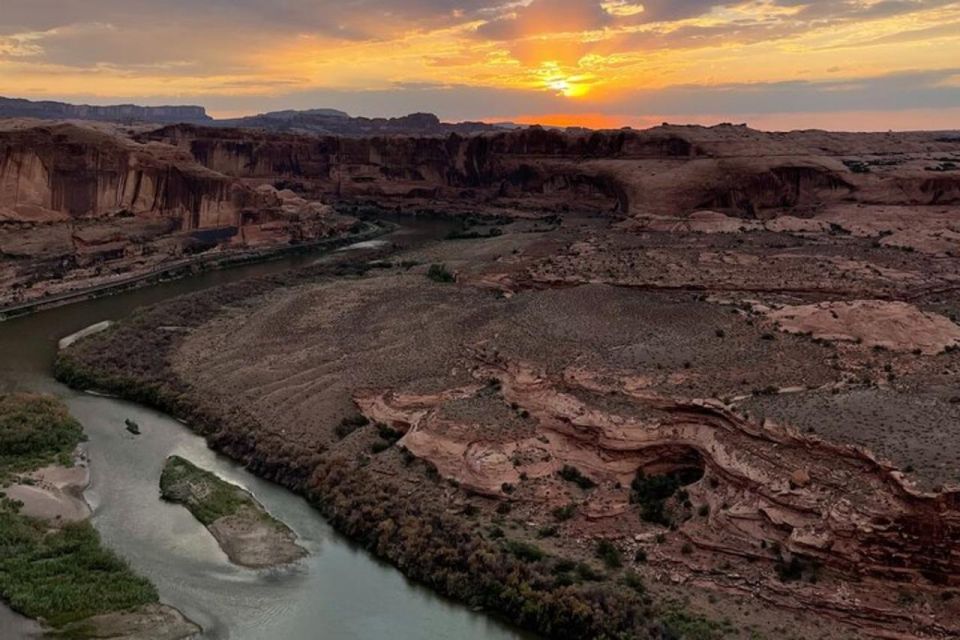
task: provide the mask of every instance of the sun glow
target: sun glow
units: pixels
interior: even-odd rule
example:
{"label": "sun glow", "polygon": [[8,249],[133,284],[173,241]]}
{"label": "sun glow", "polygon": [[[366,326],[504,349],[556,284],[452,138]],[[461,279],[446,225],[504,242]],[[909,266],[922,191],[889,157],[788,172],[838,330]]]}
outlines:
{"label": "sun glow", "polygon": [[548,61],[542,65],[538,72],[540,79],[540,86],[554,92],[558,95],[569,98],[579,98],[589,93],[594,79],[590,74],[570,75],[556,62]]}
{"label": "sun glow", "polygon": [[[769,97],[763,111],[793,113],[815,100],[795,104],[796,91],[819,95],[825,103],[813,110],[872,107],[867,98],[850,98],[837,89],[893,74],[884,86],[904,86],[912,109],[955,108],[959,74],[945,74],[948,60],[960,59],[960,1],[882,3],[878,0],[844,3],[750,1],[735,2],[612,0],[517,0],[460,4],[485,8],[435,14],[420,10],[431,4],[368,0],[382,11],[380,20],[370,20],[349,3],[329,4],[342,28],[330,28],[332,18],[312,10],[317,0],[265,0],[196,28],[165,20],[161,3],[126,0],[131,9],[117,14],[108,0],[90,0],[81,4],[111,12],[50,23],[42,13],[20,26],[0,25],[0,95],[98,102],[200,103],[219,113],[245,114],[277,109],[333,106],[364,115],[401,115],[401,111],[432,110],[445,119],[498,119],[518,113],[547,120],[575,113],[584,122],[599,123],[612,114],[629,123],[660,116],[690,121],[696,115],[735,120],[751,112],[750,95],[759,90]],[[41,0],[4,0],[1,23],[10,22],[8,4],[28,6]],[[300,7],[304,11],[270,12],[272,3]],[[714,88],[722,98],[716,106],[703,97]],[[899,77],[915,76],[922,91]],[[687,94],[698,96],[697,103],[684,103]],[[929,121],[917,120],[915,128],[929,127]],[[144,22],[144,10],[158,18]],[[867,11],[876,4],[884,11]]]}

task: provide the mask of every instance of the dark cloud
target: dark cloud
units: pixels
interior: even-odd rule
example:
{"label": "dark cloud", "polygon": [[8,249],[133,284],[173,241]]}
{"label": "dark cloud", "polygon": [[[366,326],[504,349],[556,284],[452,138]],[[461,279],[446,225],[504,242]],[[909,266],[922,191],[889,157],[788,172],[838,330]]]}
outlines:
{"label": "dark cloud", "polygon": [[517,8],[513,14],[488,21],[477,30],[477,34],[484,38],[499,40],[508,40],[551,33],[575,33],[600,29],[613,23],[613,16],[606,12],[597,0],[534,0],[528,5]]}
{"label": "dark cloud", "polygon": [[126,28],[146,30],[158,24],[176,25],[185,30],[216,25],[275,30],[287,30],[292,34],[305,32],[336,36],[360,37],[375,36],[396,27],[412,27],[433,28],[462,22],[504,4],[502,0],[210,0],[4,0],[0,18],[0,34],[28,30],[45,30],[77,23],[103,22]]}
{"label": "dark cloud", "polygon": [[634,16],[633,21],[652,22],[665,22],[697,17],[709,12],[715,7],[735,3],[716,0],[649,0],[643,3],[644,11]]}
{"label": "dark cloud", "polygon": [[872,110],[880,108],[891,111],[926,108],[949,108],[960,107],[960,85],[950,82],[960,78],[960,68],[898,73],[876,77],[814,82],[803,81],[745,84],[727,84],[707,87],[695,85],[668,87],[664,89],[640,91],[621,97],[617,102],[623,105],[633,104],[637,114],[668,113],[678,115],[702,113],[706,110],[711,113],[735,115],[762,113],[807,113]]}
{"label": "dark cloud", "polygon": [[709,12],[712,8],[728,4],[717,0],[649,0],[629,6],[643,5],[642,11],[628,15],[617,15],[615,10],[608,12],[600,0],[534,0],[529,4],[515,9],[512,13],[490,20],[477,29],[477,36],[497,40],[508,40],[545,34],[572,33],[597,30],[607,27],[621,27],[654,22],[670,22],[699,16]]}
{"label": "dark cloud", "polygon": [[862,0],[774,0],[775,5],[785,7],[802,7],[795,19],[802,23],[810,21],[833,22],[887,18],[947,6],[960,6],[956,0],[881,0],[877,2],[866,2]]}
{"label": "dark cloud", "polygon": [[[740,43],[787,37],[829,24],[876,19],[947,6],[960,7],[958,0],[728,0],[624,0],[620,8],[644,7],[642,11],[627,16],[613,9],[606,11],[601,0],[533,0],[525,4],[509,0],[67,0],[0,0],[0,59],[16,57],[22,60],[82,68],[103,65],[133,69],[149,66],[169,69],[193,67],[202,75],[237,72],[251,53],[268,55],[271,48],[305,34],[335,39],[388,41],[411,30],[425,30],[485,20],[475,33],[476,38],[516,43],[531,36],[605,30],[604,42],[582,44],[566,53],[573,57],[592,50],[607,54],[671,48],[694,48],[729,42]],[[736,6],[743,10],[764,5],[798,8],[798,13],[788,18],[773,18],[758,11],[755,17],[708,26],[674,25],[676,21],[703,15],[719,7]],[[46,32],[29,47],[5,45],[2,34]],[[508,47],[520,61],[538,61],[546,54],[513,44]],[[435,66],[444,62],[436,55],[428,61]]]}
{"label": "dark cloud", "polygon": [[[255,113],[279,109],[338,108],[354,115],[379,116],[397,116],[419,111],[435,112],[445,120],[504,119],[520,115],[573,112],[577,109],[619,117],[672,116],[686,120],[695,120],[704,113],[738,122],[759,114],[806,114],[871,111],[880,109],[891,112],[919,109],[960,109],[960,68],[901,73],[876,77],[817,82],[802,81],[746,84],[682,85],[625,93],[605,102],[583,106],[549,93],[452,85],[428,85],[406,86],[374,91],[320,90],[280,93],[274,96],[155,96],[151,98],[113,98],[110,102],[127,100],[141,103],[200,102],[213,111]],[[87,95],[65,95],[58,98],[79,102],[106,103],[103,98]]]}

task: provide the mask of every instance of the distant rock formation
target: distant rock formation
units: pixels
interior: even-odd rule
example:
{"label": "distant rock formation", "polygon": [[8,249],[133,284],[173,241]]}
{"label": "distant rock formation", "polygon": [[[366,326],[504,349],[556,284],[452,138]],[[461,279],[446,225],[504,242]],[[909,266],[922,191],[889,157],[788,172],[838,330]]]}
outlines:
{"label": "distant rock formation", "polygon": [[129,104],[102,106],[80,105],[51,101],[34,101],[0,97],[0,117],[66,120],[89,120],[122,123],[144,122],[149,123],[208,123],[213,121],[202,106],[166,106],[148,107]]}
{"label": "distant rock formation", "polygon": [[[178,147],[212,171],[246,180],[281,181],[311,195],[417,209],[512,211],[606,211],[634,217],[644,215],[686,216],[696,211],[713,210],[743,220],[764,220],[782,215],[785,209],[804,219],[828,203],[857,202],[910,206],[960,203],[960,170],[935,174],[924,169],[936,158],[956,156],[957,144],[937,141],[933,133],[863,134],[814,131],[767,133],[730,125],[711,127],[663,126],[645,130],[613,130],[574,134],[537,127],[479,135],[355,136],[311,135],[185,125],[173,125],[136,135],[141,142],[158,142]],[[852,171],[845,162],[867,157],[867,170]]]}
{"label": "distant rock formation", "polygon": [[[932,163],[960,157],[960,146],[929,133],[858,134],[809,131],[775,134],[729,125],[710,127],[663,126],[643,131],[623,130],[571,134],[537,127],[473,135],[436,133],[446,125],[427,113],[389,120],[351,118],[324,111],[263,116],[292,126],[306,118],[351,130],[365,122],[362,134],[323,135],[189,124],[128,128],[12,120],[0,128],[0,291],[0,302],[18,302],[111,280],[119,269],[136,273],[215,249],[251,249],[312,242],[350,228],[355,220],[335,215],[326,202],[361,208],[369,203],[399,211],[502,215],[585,213],[612,215],[639,229],[683,228],[704,233],[766,228],[823,230],[833,225],[870,238],[878,216],[898,218],[916,206],[948,206],[960,203],[960,171],[928,172]],[[876,242],[932,253],[953,252],[956,235],[950,214],[939,211],[891,229]],[[403,127],[418,127],[416,135],[397,135]],[[866,216],[856,207],[881,204]]]}
{"label": "distant rock formation", "polygon": [[500,126],[477,122],[444,123],[433,113],[416,113],[394,118],[378,118],[352,117],[343,112],[331,109],[315,109],[303,111],[281,111],[234,119],[213,121],[213,126],[228,127],[255,128],[281,132],[304,133],[358,137],[381,135],[405,135],[440,136],[455,133],[469,135],[503,130]]}
{"label": "distant rock formation", "polygon": [[444,123],[433,113],[416,113],[394,118],[353,117],[342,111],[334,109],[284,110],[237,118],[216,120],[207,114],[203,106],[168,106],[148,107],[129,104],[105,106],[78,105],[51,101],[36,101],[0,97],[0,118],[29,118],[47,120],[86,120],[125,124],[142,123],[169,124],[204,124],[218,127],[263,129],[268,131],[360,137],[379,135],[402,135],[439,136],[457,133],[464,135],[501,131],[506,127],[479,122]]}

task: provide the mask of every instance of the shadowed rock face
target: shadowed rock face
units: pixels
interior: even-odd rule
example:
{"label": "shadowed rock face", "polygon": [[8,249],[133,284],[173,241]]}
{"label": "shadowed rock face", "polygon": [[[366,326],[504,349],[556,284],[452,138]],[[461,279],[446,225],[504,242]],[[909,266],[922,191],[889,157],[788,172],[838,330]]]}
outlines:
{"label": "shadowed rock face", "polygon": [[[861,236],[876,235],[881,244],[934,253],[951,252],[960,235],[953,227],[952,209],[960,200],[960,172],[944,170],[960,157],[960,141],[941,134],[842,134],[813,131],[771,135],[736,126],[700,127],[664,126],[652,129],[569,133],[537,128],[470,136],[320,136],[179,124],[157,129],[123,129],[105,124],[82,126],[11,120],[0,125],[0,255],[0,278],[8,303],[103,283],[119,273],[142,273],[169,261],[216,249],[280,246],[311,241],[349,228],[350,220],[336,217],[321,202],[374,205],[409,211],[433,210],[453,215],[478,213],[514,217],[584,211],[622,217],[638,229],[670,229],[679,226],[704,233],[762,229],[818,232],[834,228]],[[918,208],[940,207],[919,224],[906,221]],[[341,120],[336,114],[319,113],[314,117]],[[881,230],[875,220],[882,213],[885,217]],[[411,121],[427,125],[424,115]]]}
{"label": "shadowed rock face", "polygon": [[[331,460],[397,483],[403,499],[460,514],[473,533],[527,541],[558,557],[596,563],[600,542],[615,546],[625,567],[642,575],[651,595],[688,598],[716,617],[735,616],[740,627],[772,621],[757,634],[777,638],[788,615],[797,637],[954,638],[960,631],[960,521],[958,512],[960,252],[956,205],[868,204],[868,198],[911,199],[911,192],[882,190],[902,179],[928,180],[923,137],[894,140],[906,156],[859,173],[831,156],[793,158],[793,166],[819,166],[829,173],[770,171],[765,193],[791,196],[800,203],[746,211],[686,210],[702,203],[703,185],[722,190],[736,168],[777,165],[807,136],[826,149],[844,146],[867,161],[894,153],[885,136],[765,135],[745,131],[694,129],[698,150],[688,157],[630,159],[640,182],[663,166],[704,181],[672,184],[661,175],[662,190],[630,186],[638,208],[690,190],[688,199],[618,215],[560,215],[469,223],[466,233],[377,260],[378,268],[359,278],[324,278],[303,272],[283,285],[250,282],[230,289],[199,318],[196,297],[157,308],[150,323],[70,347],[105,371],[139,375],[124,354],[161,350],[151,376],[195,399],[196,415],[223,416],[213,442],[260,472],[298,488],[320,488]],[[462,162],[476,178],[514,157],[492,152],[528,139],[542,161],[556,138],[534,133],[462,142],[486,149],[483,161]],[[190,326],[162,351],[151,327]],[[344,144],[358,160],[389,142],[385,139]],[[769,156],[750,156],[755,136],[767,141]],[[443,264],[455,282],[432,280],[432,266]],[[587,167],[592,160],[561,157],[556,166]],[[515,199],[543,203],[541,190]],[[445,153],[431,143],[420,142],[430,154]],[[622,584],[612,568],[606,584]],[[402,184],[384,179],[378,189]]]}
{"label": "shadowed rock face", "polygon": [[328,136],[315,137],[177,125],[144,134],[141,139],[167,142],[189,152],[204,166],[236,177],[290,180],[312,193],[351,199],[371,199],[407,207],[579,210],[616,211],[625,214],[685,215],[699,209],[714,209],[742,218],[770,218],[792,208],[805,217],[830,203],[853,202],[915,205],[950,204],[960,200],[960,174],[932,173],[938,157],[960,152],[960,144],[937,134],[836,134],[815,131],[773,135],[727,125],[712,128],[665,126],[643,131],[607,131],[573,134],[536,128],[478,136],[345,138]]}
{"label": "shadowed rock face", "polygon": [[214,226],[218,214],[232,215],[235,209],[230,192],[233,181],[197,165],[190,156],[157,146],[138,145],[118,136],[70,125],[54,125],[4,132],[0,140],[2,159],[0,166],[0,203],[8,220],[28,220],[33,216],[49,219],[69,219],[92,218],[119,213],[181,214],[184,227]]}
{"label": "shadowed rock face", "polygon": [[45,126],[11,126],[0,131],[0,304],[28,300],[54,293],[106,283],[114,276],[144,273],[174,261],[215,249],[278,246],[315,240],[347,228],[350,221],[334,216],[330,208],[268,185],[251,186],[198,164],[192,156],[166,144],[139,144],[117,131],[60,124]]}

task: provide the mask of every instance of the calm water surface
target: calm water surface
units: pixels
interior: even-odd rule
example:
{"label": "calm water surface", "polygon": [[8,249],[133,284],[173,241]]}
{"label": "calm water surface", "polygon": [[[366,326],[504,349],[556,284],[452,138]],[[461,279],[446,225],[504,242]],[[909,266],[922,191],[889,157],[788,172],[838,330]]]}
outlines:
{"label": "calm water surface", "polygon": [[[125,317],[138,307],[178,295],[256,275],[275,272],[318,260],[317,256],[297,256],[274,262],[239,267],[64,307],[0,323],[0,391],[25,390],[48,392],[61,396],[89,435],[92,481],[86,495],[94,510],[93,522],[107,545],[127,558],[135,569],[155,582],[163,601],[176,607],[204,628],[204,638],[247,640],[366,639],[431,640],[511,639],[529,637],[502,623],[452,603],[405,579],[399,572],[351,546],[298,496],[249,474],[242,467],[208,449],[203,441],[171,417],[128,402],[75,392],[54,381],[51,372],[58,339],[99,321]],[[294,529],[310,553],[306,559],[288,568],[265,571],[243,569],[230,564],[210,534],[184,508],[160,501],[158,483],[164,459],[176,453],[250,490],[267,509]],[[410,246],[444,235],[451,227],[444,222],[403,220],[401,229],[386,239],[399,245]],[[0,606],[0,635],[4,640],[34,637],[35,625]],[[136,419],[143,433],[137,438],[125,432],[124,419]]]}

